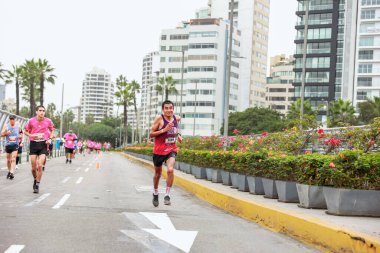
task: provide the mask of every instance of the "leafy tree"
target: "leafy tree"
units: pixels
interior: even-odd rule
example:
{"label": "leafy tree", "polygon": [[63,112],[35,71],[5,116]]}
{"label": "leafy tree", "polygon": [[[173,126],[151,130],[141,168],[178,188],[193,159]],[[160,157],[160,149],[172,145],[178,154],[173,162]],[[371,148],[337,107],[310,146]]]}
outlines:
{"label": "leafy tree", "polygon": [[27,118],[30,116],[30,109],[28,107],[24,106],[23,106],[20,111],[20,114],[18,114],[22,117]]}
{"label": "leafy tree", "polygon": [[[232,135],[234,129],[238,129],[244,135],[263,132],[273,132],[280,131],[286,127],[286,121],[282,119],[282,115],[278,112],[269,108],[257,107],[249,108],[242,112],[230,113],[229,118],[229,124],[228,135]],[[220,132],[223,133],[223,126]]]}
{"label": "leafy tree", "polygon": [[104,124],[105,125],[109,126],[113,128],[115,128],[119,127],[121,122],[120,123],[120,119],[112,116],[107,116],[102,119],[100,123]]}
{"label": "leafy tree", "polygon": [[20,113],[20,85],[22,77],[22,73],[23,69],[20,66],[14,65],[12,66],[12,70],[9,71],[4,75],[6,84],[8,84],[15,83],[16,93],[16,114],[19,115]]}
{"label": "leafy tree", "polygon": [[[291,120],[295,120],[300,118],[301,110],[301,99],[297,99],[297,101],[294,101],[289,109],[287,116],[287,118]],[[312,108],[309,100],[305,100],[304,103],[304,115],[311,115],[315,116],[316,114],[316,113]]]}
{"label": "leafy tree", "polygon": [[53,74],[52,73],[54,70],[54,68],[50,66],[47,60],[46,59],[40,60],[42,59],[38,59],[36,63],[35,62],[36,65],[39,82],[40,98],[40,105],[43,105],[44,101],[45,81],[48,83],[53,84],[55,84],[55,80],[56,76]]}
{"label": "leafy tree", "polygon": [[63,131],[64,133],[69,131],[75,117],[74,112],[73,114],[72,110],[68,109],[64,112],[63,117]]}
{"label": "leafy tree", "polygon": [[339,100],[330,103],[329,107],[328,126],[331,127],[336,127],[349,126],[355,124],[356,120],[354,113],[355,113],[355,109],[352,105],[350,101],[344,101],[343,99],[339,99]]}
{"label": "leafy tree", "polygon": [[45,116],[49,118],[51,118],[55,115],[56,111],[56,105],[53,103],[49,103],[46,108]]}
{"label": "leafy tree", "polygon": [[81,137],[82,138],[87,139],[91,139],[95,141],[102,142],[109,142],[114,143],[115,140],[118,136],[114,128],[111,127],[100,123],[95,123],[83,129],[82,128]]}
{"label": "leafy tree", "polygon": [[93,114],[87,114],[85,120],[85,124],[89,125],[94,124],[95,121],[94,116]]}
{"label": "leafy tree", "polygon": [[0,79],[3,79],[4,77],[4,73],[5,75],[6,71],[7,70],[3,69],[3,66],[1,62],[0,63]]}
{"label": "leafy tree", "polygon": [[367,124],[371,123],[374,118],[379,117],[380,117],[380,97],[375,97],[372,99],[367,99],[367,101],[359,103],[358,105],[360,113],[359,116],[359,120],[365,124]]}
{"label": "leafy tree", "polygon": [[32,60],[26,60],[26,61],[22,67],[22,86],[24,91],[23,98],[24,99],[30,102],[30,117],[34,117],[36,105],[35,100],[36,84],[38,81],[38,75],[36,62],[35,62],[33,58]]}

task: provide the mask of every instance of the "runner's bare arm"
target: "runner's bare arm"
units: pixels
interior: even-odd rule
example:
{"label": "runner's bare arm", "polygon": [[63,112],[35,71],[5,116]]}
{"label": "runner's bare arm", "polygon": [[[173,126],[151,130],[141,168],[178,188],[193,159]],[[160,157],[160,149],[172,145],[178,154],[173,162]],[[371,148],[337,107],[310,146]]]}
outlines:
{"label": "runner's bare arm", "polygon": [[178,126],[177,131],[177,138],[180,143],[183,141],[183,138],[179,132],[180,128],[181,121],[181,117],[179,116],[177,116],[177,122]]}
{"label": "runner's bare arm", "polygon": [[159,130],[161,121],[162,121],[162,117],[161,116],[157,116],[154,120],[150,131],[150,137],[155,137],[161,134],[162,134],[164,129]]}

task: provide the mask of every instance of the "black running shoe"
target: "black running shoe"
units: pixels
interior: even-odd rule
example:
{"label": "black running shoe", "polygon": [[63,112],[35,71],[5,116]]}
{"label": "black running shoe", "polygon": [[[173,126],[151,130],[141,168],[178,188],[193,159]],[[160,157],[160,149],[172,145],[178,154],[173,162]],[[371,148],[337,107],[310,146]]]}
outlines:
{"label": "black running shoe", "polygon": [[167,194],[164,198],[164,204],[167,205],[171,205],[170,198]]}
{"label": "black running shoe", "polygon": [[157,207],[159,205],[158,194],[157,195],[153,194],[153,198],[152,202],[155,207]]}
{"label": "black running shoe", "polygon": [[72,162],[72,160],[69,160],[70,165]]}
{"label": "black running shoe", "polygon": [[68,159],[66,159],[66,165],[68,163]]}
{"label": "black running shoe", "polygon": [[39,193],[39,185],[36,184],[34,187],[34,191],[33,192],[37,194]]}
{"label": "black running shoe", "polygon": [[12,180],[14,179],[14,174],[12,173],[9,174],[9,179]]}
{"label": "black running shoe", "polygon": [[36,183],[37,182],[35,178],[34,180],[33,187],[33,191],[35,189]]}
{"label": "black running shoe", "polygon": [[9,179],[10,178],[10,174],[11,174],[9,171],[6,178]]}

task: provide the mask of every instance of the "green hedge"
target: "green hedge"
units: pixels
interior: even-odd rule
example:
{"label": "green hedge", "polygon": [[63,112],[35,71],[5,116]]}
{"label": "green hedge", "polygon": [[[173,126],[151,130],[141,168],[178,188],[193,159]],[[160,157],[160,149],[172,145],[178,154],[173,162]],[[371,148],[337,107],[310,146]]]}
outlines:
{"label": "green hedge", "polygon": [[[222,169],[231,172],[236,172],[252,176],[257,176],[280,180],[295,181],[305,184],[357,189],[369,189],[380,190],[380,155],[376,153],[365,153],[361,151],[344,151],[334,155],[310,154],[296,156],[281,154],[266,154],[251,152],[219,151],[194,150],[180,149],[176,160],[203,167]],[[126,151],[150,155],[152,154],[152,148],[137,148],[129,147]]]}

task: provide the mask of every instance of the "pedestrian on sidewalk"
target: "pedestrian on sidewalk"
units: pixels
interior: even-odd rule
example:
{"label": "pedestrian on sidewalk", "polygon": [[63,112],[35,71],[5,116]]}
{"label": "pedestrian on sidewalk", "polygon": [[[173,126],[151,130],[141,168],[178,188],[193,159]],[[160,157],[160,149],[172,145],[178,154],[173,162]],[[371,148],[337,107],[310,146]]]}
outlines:
{"label": "pedestrian on sidewalk", "polygon": [[9,124],[5,125],[1,133],[1,136],[6,137],[5,144],[6,157],[7,161],[7,166],[8,170],[7,179],[13,180],[14,178],[14,171],[16,164],[16,159],[18,152],[20,140],[22,135],[22,131],[20,126],[16,122],[15,117],[16,116],[11,114],[9,117]]}
{"label": "pedestrian on sidewalk", "polygon": [[170,205],[170,192],[174,179],[174,167],[177,150],[176,141],[182,142],[182,138],[179,132],[179,124],[182,117],[174,115],[174,106],[173,102],[167,100],[162,103],[162,114],[157,116],[155,118],[150,131],[150,137],[154,139],[153,161],[155,169],[155,173],[153,179],[154,188],[153,197],[153,204],[156,208],[159,204],[158,195],[158,186],[162,171],[162,166],[165,161],[167,168],[167,183],[164,201],[164,205]]}
{"label": "pedestrian on sidewalk", "polygon": [[54,124],[50,119],[45,117],[45,107],[41,105],[36,107],[36,117],[31,118],[27,123],[24,130],[25,135],[29,136],[30,142],[30,157],[32,168],[32,174],[34,178],[33,189],[33,193],[39,193],[39,187],[41,180],[43,172],[42,168],[46,158],[48,154],[47,146],[51,144],[54,134]]}

